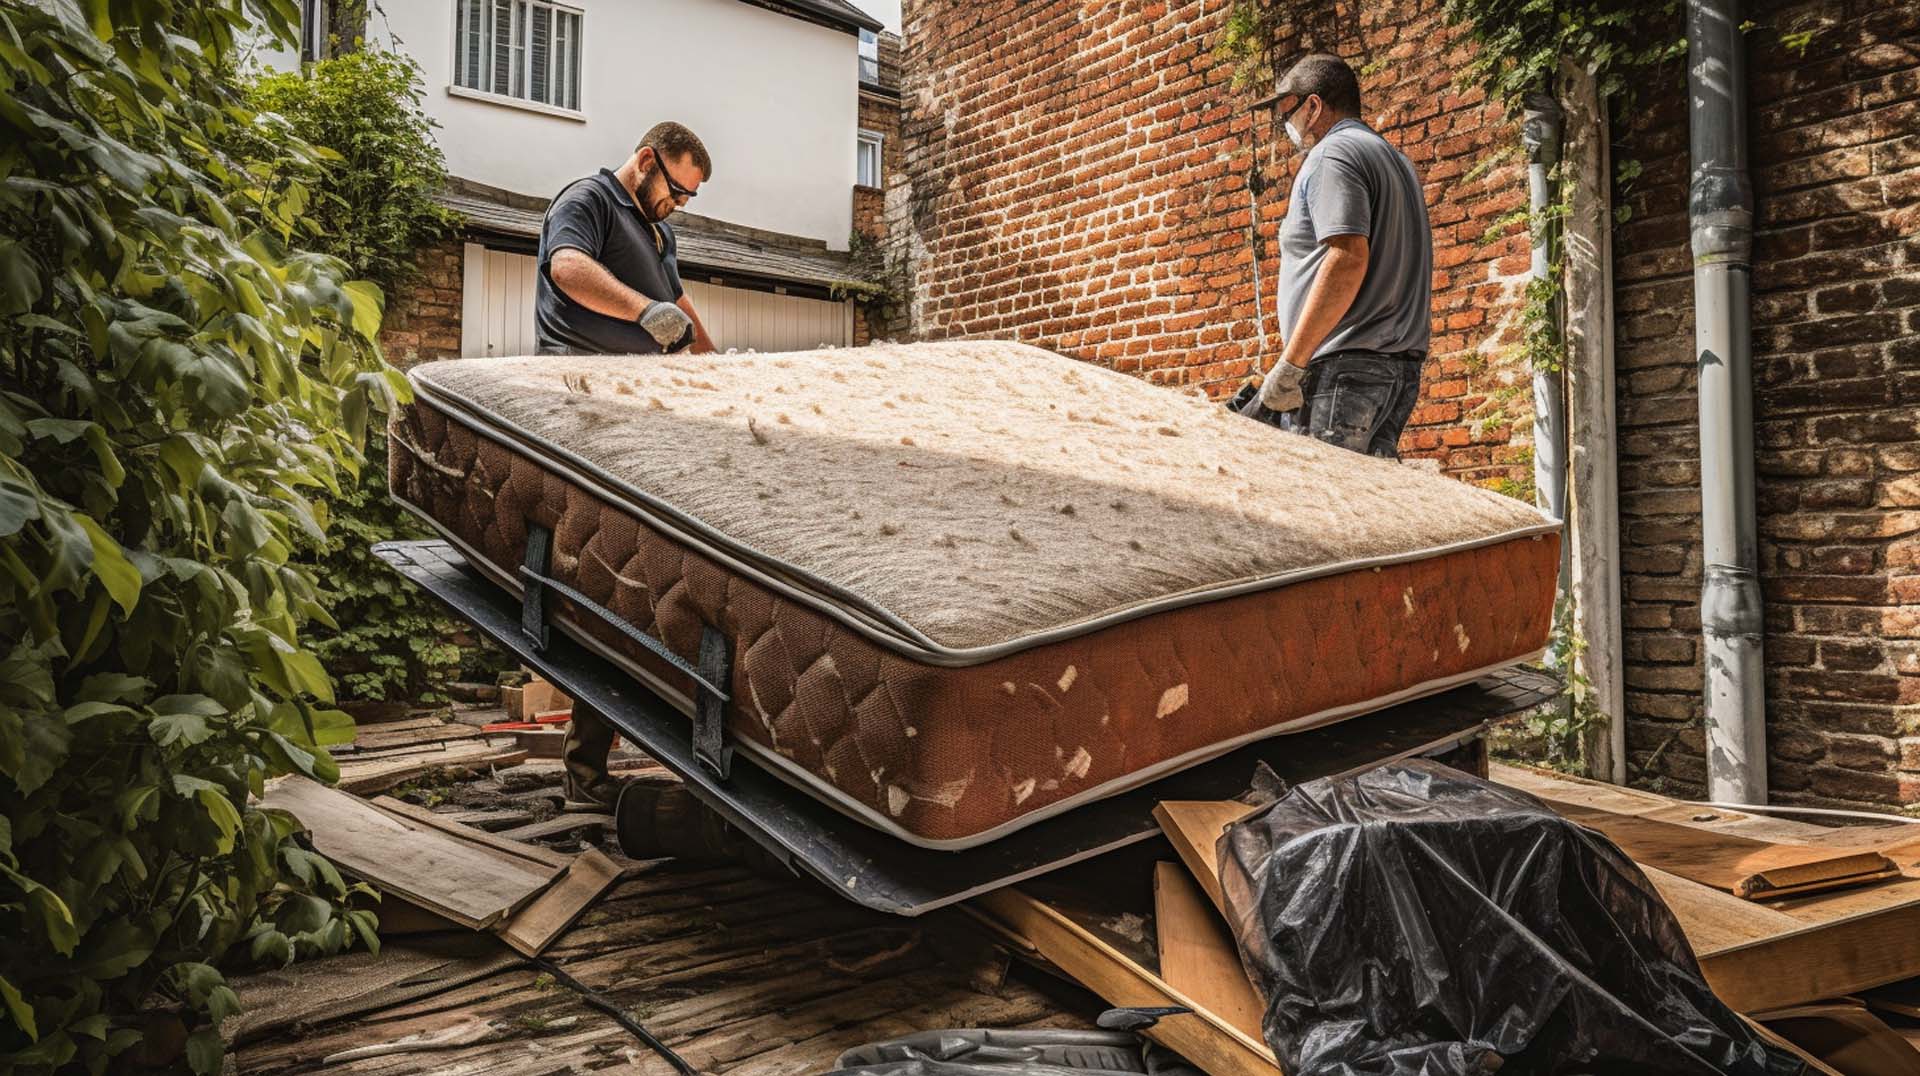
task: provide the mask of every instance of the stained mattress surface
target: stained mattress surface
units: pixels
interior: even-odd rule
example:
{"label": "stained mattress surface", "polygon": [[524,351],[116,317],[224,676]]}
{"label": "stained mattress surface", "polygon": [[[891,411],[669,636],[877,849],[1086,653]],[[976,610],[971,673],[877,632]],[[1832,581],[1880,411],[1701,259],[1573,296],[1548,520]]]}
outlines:
{"label": "stained mattress surface", "polygon": [[[416,401],[392,420],[392,490],[511,588],[530,522],[554,529],[553,575],[690,659],[707,624],[736,644],[729,732],[763,763],[867,822],[930,846],[962,846],[1260,737],[1311,726],[1460,681],[1539,651],[1546,638],[1559,545],[1555,526],[1525,504],[1399,464],[1362,457],[1233,416],[1215,404],[1019,344],[971,341],[763,355],[452,360],[415,367]],[[595,617],[563,602],[559,620],[687,708],[691,682]]]}

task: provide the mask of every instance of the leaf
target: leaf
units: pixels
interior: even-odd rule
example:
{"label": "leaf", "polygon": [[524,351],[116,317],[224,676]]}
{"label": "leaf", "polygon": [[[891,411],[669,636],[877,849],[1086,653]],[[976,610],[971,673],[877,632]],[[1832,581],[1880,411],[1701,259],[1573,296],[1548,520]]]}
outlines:
{"label": "leaf", "polygon": [[13,1021],[27,1036],[31,1041],[38,1041],[38,1033],[33,1009],[25,1000],[19,991],[5,977],[0,977],[0,998]]}
{"label": "leaf", "polygon": [[148,724],[149,733],[157,744],[163,747],[192,746],[204,742],[213,734],[205,718],[194,714],[175,713],[157,715]]}
{"label": "leaf", "polygon": [[65,955],[72,954],[78,941],[78,931],[71,911],[57,893],[31,878],[6,866],[0,866],[0,876],[12,881],[25,894],[27,906],[39,919],[49,945],[58,953]]}
{"label": "leaf", "polygon": [[116,807],[124,829],[130,831],[134,830],[141,818],[157,817],[157,810],[150,810],[159,791],[158,785],[146,784],[122,791],[116,800]]}
{"label": "leaf", "polygon": [[131,715],[135,712],[128,707],[120,704],[101,701],[85,701],[66,708],[61,716],[69,727],[97,717],[112,715]]}
{"label": "leaf", "polygon": [[0,240],[0,313],[13,314],[22,313],[32,308],[42,295],[42,276],[41,267],[24,245],[15,240]]}
{"label": "leaf", "polygon": [[217,847],[222,855],[233,850],[234,837],[241,825],[241,817],[223,789],[215,787],[200,789],[195,796],[206,810],[209,817],[219,829],[221,834]]}
{"label": "leaf", "polygon": [[83,681],[75,696],[78,701],[89,702],[127,702],[144,694],[153,684],[146,678],[118,672],[104,672],[89,676]]}
{"label": "leaf", "polygon": [[39,502],[33,490],[10,479],[0,478],[0,539],[16,533],[29,521],[40,518]]}
{"label": "leaf", "polygon": [[379,288],[369,281],[348,281],[342,287],[352,306],[352,323],[355,331],[370,340],[377,336],[381,323],[384,300]]}
{"label": "leaf", "polygon": [[30,795],[39,789],[56,773],[67,755],[72,735],[63,718],[44,712],[33,712],[24,715],[22,753],[21,758],[10,774],[22,794]]}
{"label": "leaf", "polygon": [[93,570],[115,602],[120,605],[124,614],[130,614],[138,599],[141,587],[140,575],[126,557],[120,544],[88,515],[76,513],[73,518],[86,533],[91,545]]}
{"label": "leaf", "polygon": [[200,1076],[215,1076],[222,1071],[224,1055],[224,1043],[217,1027],[201,1028],[189,1036],[186,1045],[186,1056],[192,1071]]}

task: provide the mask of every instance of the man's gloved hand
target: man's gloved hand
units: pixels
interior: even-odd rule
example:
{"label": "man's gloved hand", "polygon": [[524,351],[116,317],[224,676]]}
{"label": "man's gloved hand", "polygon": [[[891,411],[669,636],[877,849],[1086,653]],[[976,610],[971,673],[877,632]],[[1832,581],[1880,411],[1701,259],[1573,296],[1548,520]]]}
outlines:
{"label": "man's gloved hand", "polygon": [[1305,404],[1302,386],[1307,373],[1306,369],[1278,358],[1265,376],[1259,398],[1260,405],[1277,412],[1291,412]]}
{"label": "man's gloved hand", "polygon": [[692,320],[674,302],[654,301],[647,306],[635,321],[659,344],[663,351],[671,351],[677,343],[692,331]]}

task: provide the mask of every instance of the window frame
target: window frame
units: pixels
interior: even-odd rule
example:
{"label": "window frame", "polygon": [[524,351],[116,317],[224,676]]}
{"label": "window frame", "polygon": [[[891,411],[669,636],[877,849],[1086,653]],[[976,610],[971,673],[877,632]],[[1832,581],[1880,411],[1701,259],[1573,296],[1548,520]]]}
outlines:
{"label": "window frame", "polygon": [[[447,88],[448,94],[576,120],[585,120],[585,86],[582,74],[585,64],[584,9],[562,0],[453,0],[455,9],[452,32],[452,79]],[[534,22],[543,16],[547,19],[545,77],[548,98],[571,97],[571,106],[534,99]],[[507,93],[496,90],[496,62],[502,50],[497,33],[498,8],[506,3],[510,23],[504,49],[513,67],[507,74]],[[480,7],[477,71],[467,70],[469,36],[473,31],[466,20],[471,6]],[[565,41],[568,51],[563,52],[560,42]]]}
{"label": "window frame", "polygon": [[879,81],[879,40],[876,32],[862,28],[858,33],[858,81],[867,84],[877,85]]}
{"label": "window frame", "polygon": [[[856,186],[869,189],[882,189],[884,184],[884,158],[885,136],[883,132],[858,127],[856,143]],[[871,183],[862,182],[861,171],[861,161],[868,146],[873,146],[874,177],[875,182]]]}

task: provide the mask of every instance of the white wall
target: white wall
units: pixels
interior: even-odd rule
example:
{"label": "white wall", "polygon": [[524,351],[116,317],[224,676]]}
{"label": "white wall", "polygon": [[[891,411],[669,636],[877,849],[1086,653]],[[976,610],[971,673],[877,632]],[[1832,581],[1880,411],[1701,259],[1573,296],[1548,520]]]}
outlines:
{"label": "white wall", "polygon": [[699,135],[713,158],[715,174],[688,209],[729,222],[822,240],[844,250],[850,237],[857,123],[857,37],[734,0],[568,0],[583,12],[581,108],[585,121],[452,95],[455,0],[385,0],[372,18],[372,37],[398,41],[423,67],[427,111],[442,125],[437,134],[453,175],[520,193],[549,197],[571,180],[623,162],[647,127],[665,119],[684,123]]}

